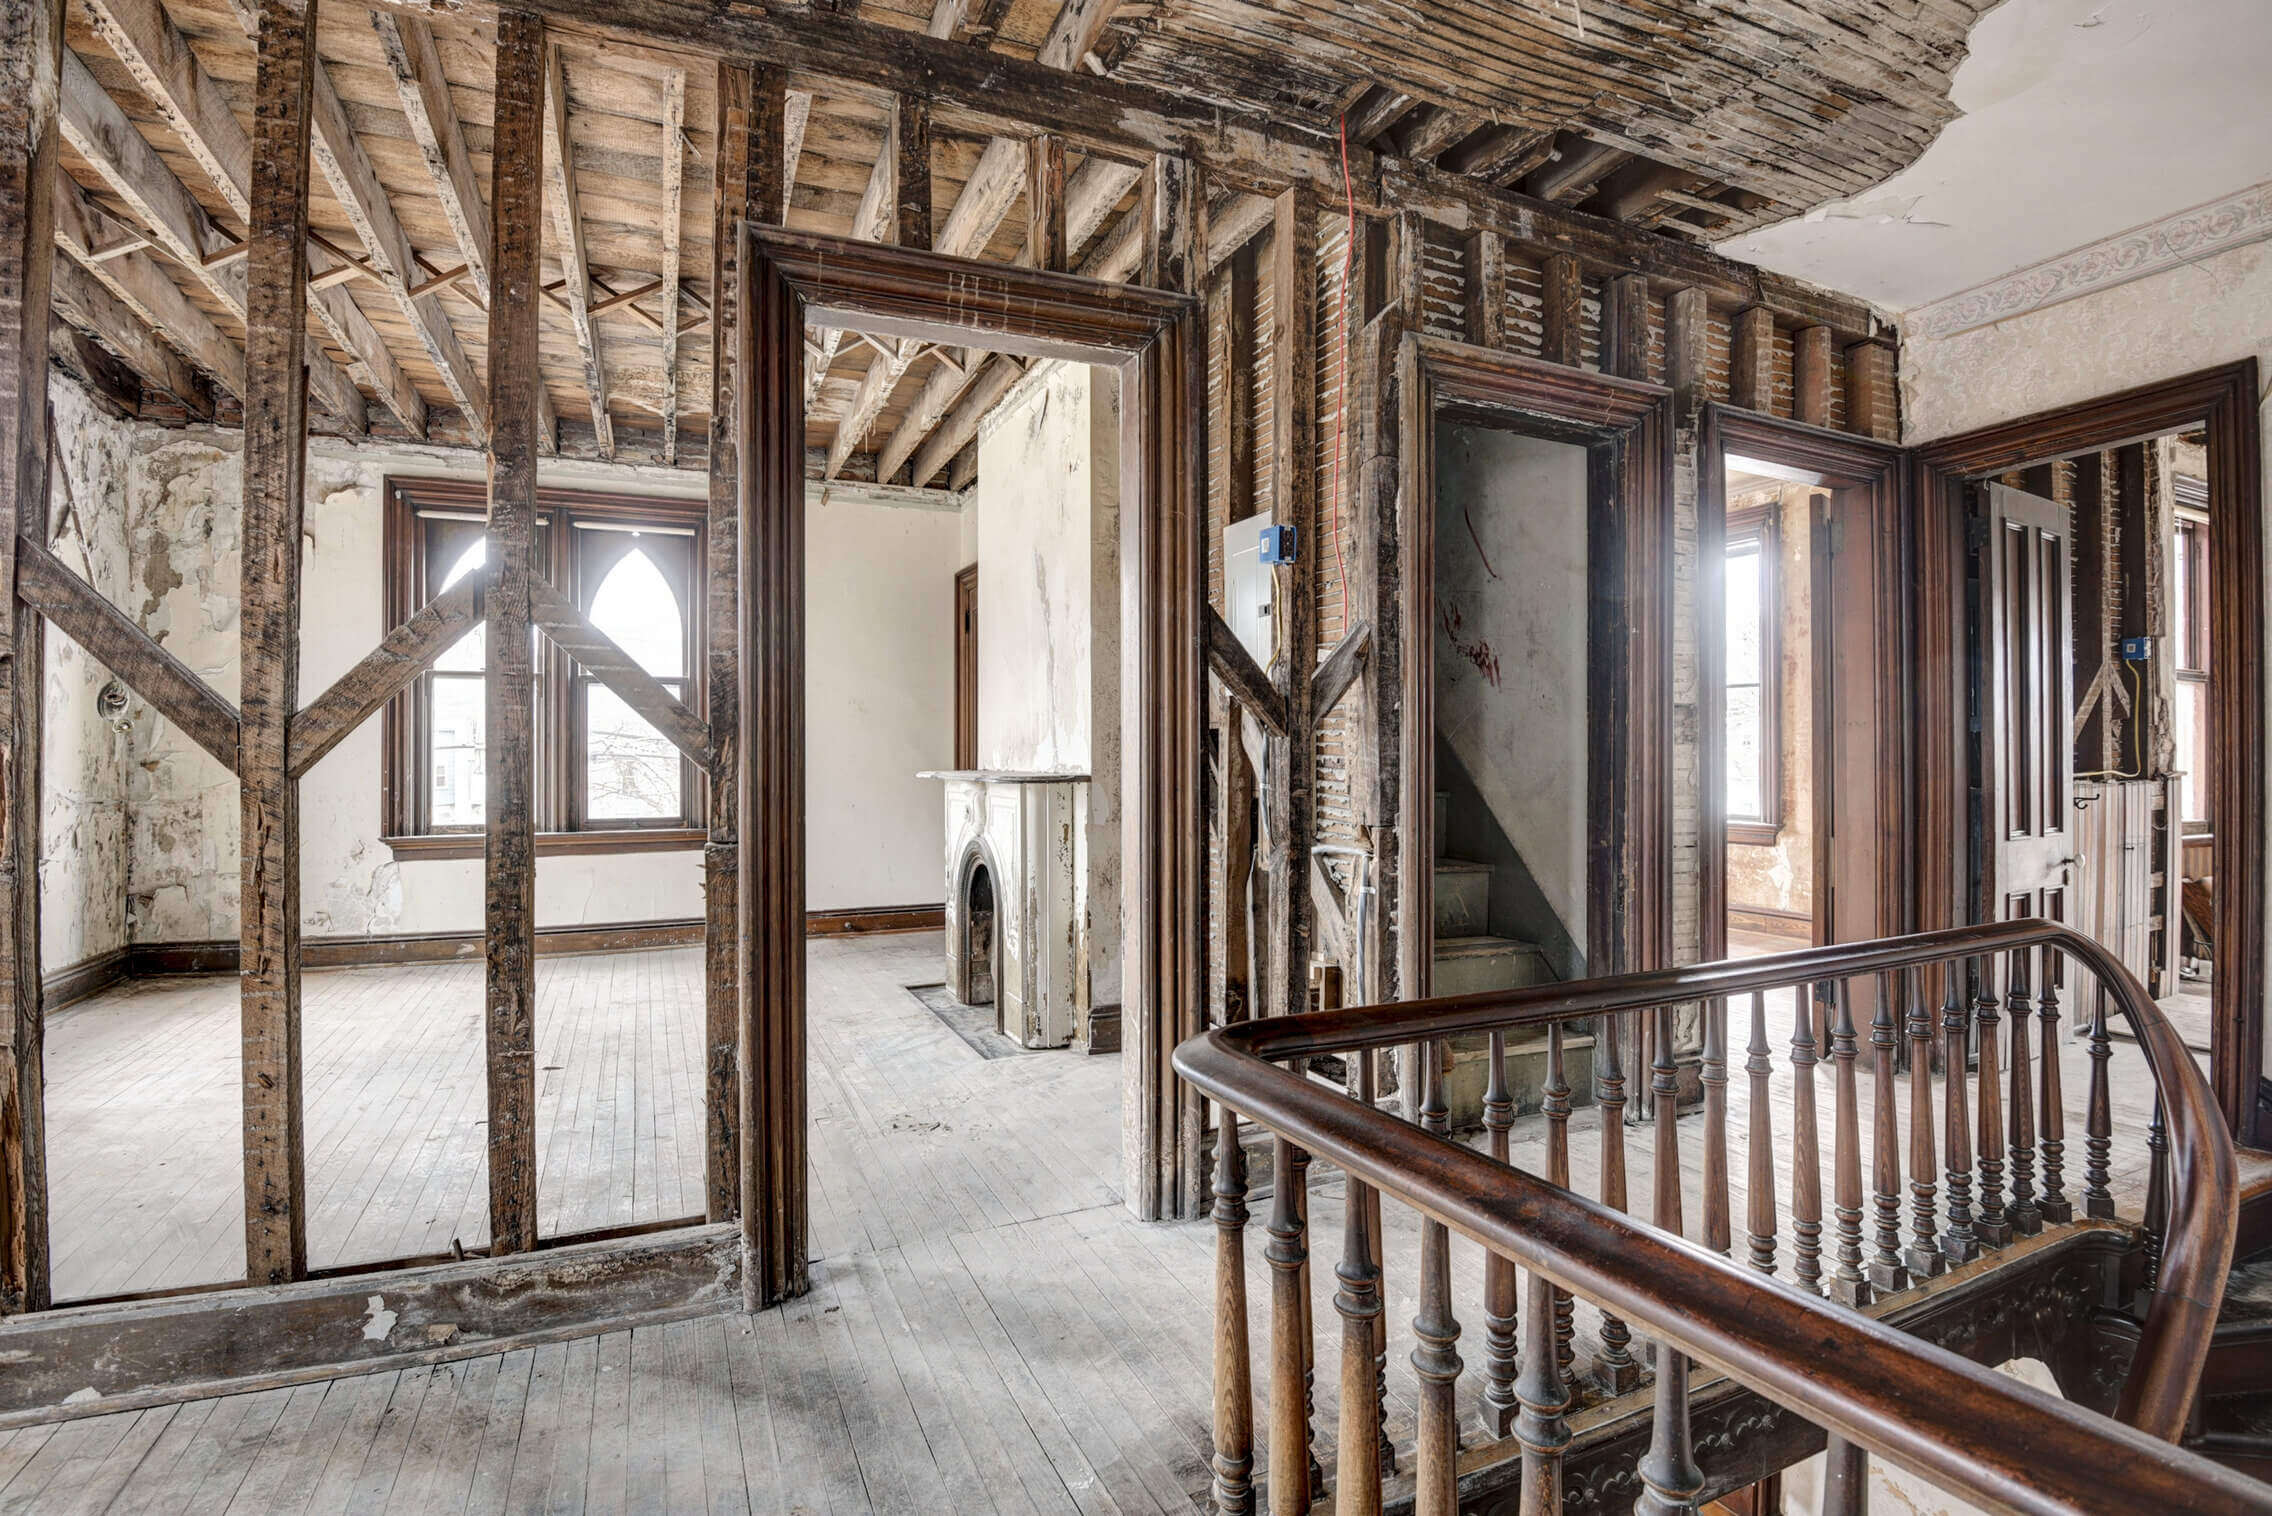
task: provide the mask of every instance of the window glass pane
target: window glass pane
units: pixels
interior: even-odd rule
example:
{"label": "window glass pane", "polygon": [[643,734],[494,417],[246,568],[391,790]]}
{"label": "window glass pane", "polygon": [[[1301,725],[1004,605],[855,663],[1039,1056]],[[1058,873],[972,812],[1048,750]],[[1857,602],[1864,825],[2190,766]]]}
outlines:
{"label": "window glass pane", "polygon": [[1730,686],[1726,692],[1726,759],[1728,815],[1735,819],[1760,819],[1763,815],[1761,692],[1759,686]]}
{"label": "window glass pane", "polygon": [[[458,641],[435,662],[435,669],[447,672],[480,672],[485,666],[485,626],[477,626]],[[433,593],[442,593],[482,565],[485,554],[485,541],[477,539],[460,554]]]}
{"label": "window glass pane", "polygon": [[685,676],[685,627],[678,602],[667,581],[644,549],[633,549],[611,569],[592,600],[589,617],[593,625],[623,649],[651,675],[661,680]]}
{"label": "window glass pane", "polygon": [[586,730],[587,820],[644,821],[673,819],[682,815],[680,757],[670,742],[603,685],[586,682]]}
{"label": "window glass pane", "polygon": [[1756,546],[1729,553],[1726,559],[1725,592],[1727,651],[1725,679],[1732,685],[1762,683],[1761,640],[1762,619],[1760,561]]}
{"label": "window glass pane", "polygon": [[483,765],[483,727],[486,685],[481,678],[434,678],[429,749],[429,821],[436,828],[481,826],[484,821],[485,776]]}
{"label": "window glass pane", "polygon": [[2180,679],[2174,681],[2176,742],[2175,765],[2182,773],[2180,808],[2181,819],[2186,822],[2208,822],[2207,774],[2203,764],[2206,748],[2207,684],[2201,681]]}

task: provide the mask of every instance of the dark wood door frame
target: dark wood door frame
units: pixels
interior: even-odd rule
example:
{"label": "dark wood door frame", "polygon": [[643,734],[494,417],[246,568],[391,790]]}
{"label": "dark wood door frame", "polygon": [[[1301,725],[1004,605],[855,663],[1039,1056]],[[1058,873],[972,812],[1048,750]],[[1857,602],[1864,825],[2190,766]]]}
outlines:
{"label": "dark wood door frame", "polygon": [[[1400,815],[1404,857],[1420,860],[1415,843],[1429,834],[1434,783],[1433,671],[1436,420],[1445,417],[1581,446],[1588,452],[1588,745],[1596,773],[1616,778],[1589,786],[1587,962],[1589,973],[1602,975],[1671,965],[1672,393],[1669,389],[1441,338],[1411,334],[1404,338],[1399,360],[1403,416],[1400,573],[1404,590]],[[1432,871],[1420,865],[1406,870],[1394,911],[1401,996],[1428,994],[1428,933],[1414,925],[1432,920]]]}
{"label": "dark wood door frame", "polygon": [[[1909,817],[1918,810],[1912,797],[1914,760],[1910,737],[1915,686],[1913,545],[1905,503],[1908,480],[1907,456],[1898,446],[1713,403],[1704,408],[1700,430],[1697,605],[1699,689],[1699,893],[1701,952],[1707,962],[1727,955],[1724,656],[1719,629],[1724,624],[1724,580],[1716,570],[1726,538],[1725,460],[1729,453],[1811,473],[1874,532],[1880,565],[1876,637],[1880,708],[1895,713],[1886,727],[1874,781],[1878,785],[1880,930],[1887,936],[1912,929],[1914,871]],[[1809,797],[1821,826],[1821,795]]]}
{"label": "dark wood door frame", "polygon": [[2264,1075],[2266,964],[2266,773],[2264,510],[2257,363],[2249,359],[1935,441],[1917,449],[1917,517],[1921,549],[1920,721],[1931,740],[1920,748],[1921,837],[1936,842],[1920,873],[1920,927],[1954,925],[1979,908],[1967,886],[1969,775],[1963,739],[1967,674],[1964,605],[1966,491],[1973,480],[2194,428],[2205,429],[2211,535],[2210,562],[2212,741],[2219,758],[2212,787],[2215,971],[2213,986],[2213,1086],[2236,1141],[2254,1147],[2272,1138]]}
{"label": "dark wood door frame", "polygon": [[1137,650],[1124,686],[1127,1079],[1123,1116],[1129,1204],[1146,1218],[1176,1213],[1199,1192],[1196,1093],[1169,1072],[1171,1049],[1200,1028],[1205,1004],[1204,635],[1204,329],[1201,303],[1184,294],[744,223],[740,443],[743,459],[743,827],[739,932],[743,993],[738,1058],[744,1138],[740,1210],[750,1294],[764,1304],[807,1287],[804,829],[803,341],[806,322],[1033,356],[1115,365],[1122,375],[1122,593],[1124,646]]}
{"label": "dark wood door frame", "polygon": [[978,565],[972,562],[955,574],[955,727],[954,736],[955,768],[970,769],[977,768],[977,655],[976,592]]}

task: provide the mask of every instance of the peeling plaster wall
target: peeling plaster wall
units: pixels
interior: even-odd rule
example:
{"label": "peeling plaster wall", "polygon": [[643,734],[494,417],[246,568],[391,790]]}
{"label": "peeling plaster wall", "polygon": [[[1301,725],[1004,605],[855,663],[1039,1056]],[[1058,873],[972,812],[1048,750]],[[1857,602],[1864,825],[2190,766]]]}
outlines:
{"label": "peeling plaster wall", "polygon": [[1436,627],[1433,632],[1437,731],[1450,745],[1572,940],[1587,941],[1587,453],[1580,447],[1485,428],[1443,423],[1437,429]]}
{"label": "peeling plaster wall", "polygon": [[[44,638],[45,660],[40,864],[41,967],[50,974],[121,949],[128,941],[126,916],[129,765],[138,734],[154,720],[143,703],[130,697],[112,714],[98,708],[98,697],[111,680],[110,672],[51,626]],[[56,556],[113,601],[124,603],[130,595],[124,487],[131,470],[134,426],[103,414],[80,386],[60,377],[49,387],[56,425],[56,471],[51,483],[49,519]]]}
{"label": "peeling plaster wall", "polygon": [[[1987,326],[1937,339],[1903,339],[1899,362],[1906,442],[1919,443],[2251,357],[2257,360],[2260,386],[2272,375],[2272,244],[2257,243]],[[2264,390],[2260,387],[2258,417],[2267,451],[2265,478],[2272,478],[2272,424],[2266,423]],[[2263,845],[2272,845],[2272,808],[2268,808],[2268,835]]]}

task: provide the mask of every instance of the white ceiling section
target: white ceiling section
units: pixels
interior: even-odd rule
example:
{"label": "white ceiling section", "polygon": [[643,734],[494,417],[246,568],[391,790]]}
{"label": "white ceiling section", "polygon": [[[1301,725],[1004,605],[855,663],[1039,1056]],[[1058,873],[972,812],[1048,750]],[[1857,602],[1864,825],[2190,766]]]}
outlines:
{"label": "white ceiling section", "polygon": [[1722,252],[1905,312],[2071,250],[2272,178],[2272,4],[2265,0],[2008,0],[1977,23],[1952,87],[1961,112],[1916,163],[1870,192],[1722,244]]}

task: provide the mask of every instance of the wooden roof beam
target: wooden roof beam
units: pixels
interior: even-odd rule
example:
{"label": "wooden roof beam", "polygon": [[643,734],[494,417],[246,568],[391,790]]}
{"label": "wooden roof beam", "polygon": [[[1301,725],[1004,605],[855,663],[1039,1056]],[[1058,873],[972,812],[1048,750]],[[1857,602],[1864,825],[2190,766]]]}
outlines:
{"label": "wooden roof beam", "polygon": [[[898,199],[898,103],[895,97],[888,110],[884,138],[853,219],[850,235],[859,240],[882,241],[887,231],[895,225]],[[845,338],[843,333],[831,327],[821,333],[821,352],[807,365],[805,405],[809,411]]]}
{"label": "wooden roof beam", "polygon": [[[238,217],[249,221],[253,145],[230,107],[157,0],[88,0],[86,8],[102,37]],[[343,289],[312,289],[308,307],[339,347],[346,352],[384,405],[415,435],[425,434],[425,403],[367,317]],[[312,249],[307,263],[311,279],[336,265],[330,254]]]}
{"label": "wooden roof beam", "polygon": [[1689,169],[1645,159],[1634,159],[1606,177],[1583,207],[1586,211],[1620,221],[1627,220],[1651,208],[1667,190],[1684,190],[1699,182],[1699,176]]}
{"label": "wooden roof beam", "polygon": [[1444,107],[1427,104],[1409,115],[1396,133],[1401,155],[1423,162],[1433,161],[1470,132],[1471,124],[1468,119]]}
{"label": "wooden roof beam", "polygon": [[52,300],[55,311],[70,325],[93,337],[124,361],[148,387],[172,393],[192,414],[209,421],[215,413],[211,389],[199,373],[158,337],[142,318],[80,263],[61,258],[52,265]]}
{"label": "wooden roof beam", "polygon": [[666,72],[662,85],[662,134],[663,190],[661,301],[663,460],[666,465],[676,465],[680,399],[678,368],[680,327],[678,315],[683,217],[685,72],[673,67]]}
{"label": "wooden roof beam", "polygon": [[[65,49],[61,69],[61,120],[65,138],[128,206],[146,232],[241,323],[247,314],[246,274],[243,259],[217,260],[212,256],[240,243],[214,226],[206,212],[73,53]],[[343,429],[357,434],[367,430],[366,403],[353,381],[326,354],[307,354],[310,394]]]}
{"label": "wooden roof beam", "polygon": [[1344,118],[1347,137],[1352,146],[1370,146],[1418,106],[1415,97],[1382,84],[1368,92]]}
{"label": "wooden roof beam", "polygon": [[418,143],[439,203],[450,225],[479,304],[487,308],[492,243],[491,220],[455,109],[430,25],[420,16],[378,8],[368,13],[397,86],[412,138]]}
{"label": "wooden roof beam", "polygon": [[243,348],[182,292],[171,276],[147,253],[132,250],[109,256],[103,244],[118,245],[117,229],[85,192],[59,168],[56,173],[55,241],[150,328],[232,395],[242,400],[246,378]]}
{"label": "wooden roof beam", "polygon": [[547,45],[544,122],[546,182],[545,196],[553,223],[555,249],[565,281],[564,296],[582,355],[594,430],[601,457],[613,459],[614,439],[608,408],[608,374],[590,309],[592,282],[579,204],[562,55],[557,43]]}
{"label": "wooden roof beam", "polygon": [[1632,158],[1633,154],[1608,144],[1590,140],[1580,140],[1560,149],[1553,160],[1532,171],[1525,184],[1526,192],[1541,200],[1558,203],[1574,202],[1606,176]]}
{"label": "wooden roof beam", "polygon": [[1037,54],[1037,62],[1046,67],[1071,71],[1088,59],[1118,0],[1065,0]]}
{"label": "wooden roof beam", "polygon": [[1546,161],[1553,150],[1553,132],[1493,124],[1444,152],[1438,161],[1443,169],[1500,186],[1526,175]]}

